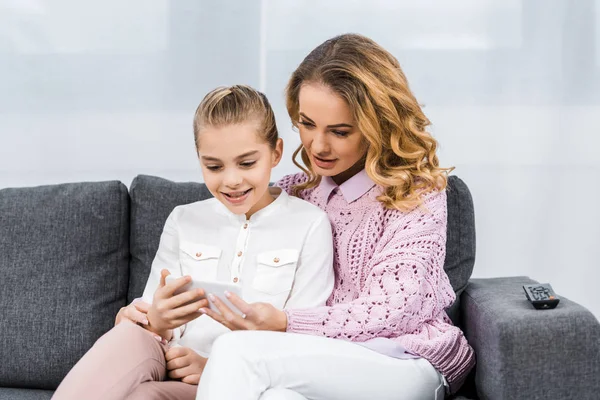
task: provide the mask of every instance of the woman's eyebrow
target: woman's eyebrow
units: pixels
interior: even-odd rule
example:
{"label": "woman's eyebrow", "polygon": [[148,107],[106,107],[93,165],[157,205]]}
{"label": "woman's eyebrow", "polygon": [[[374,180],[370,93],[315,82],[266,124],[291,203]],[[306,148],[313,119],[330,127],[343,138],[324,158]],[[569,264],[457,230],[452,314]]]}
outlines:
{"label": "woman's eyebrow", "polygon": [[[327,128],[338,128],[342,127],[353,128],[353,126],[351,124],[342,123],[338,124],[328,125]],[[303,118],[307,120],[309,122],[315,125],[317,124],[310,118],[305,114],[302,112],[300,112],[299,115]]]}

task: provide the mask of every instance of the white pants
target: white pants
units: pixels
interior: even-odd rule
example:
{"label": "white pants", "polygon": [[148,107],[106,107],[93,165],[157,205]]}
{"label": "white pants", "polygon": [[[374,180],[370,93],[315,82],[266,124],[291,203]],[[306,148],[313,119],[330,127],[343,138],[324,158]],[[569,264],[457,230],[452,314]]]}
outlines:
{"label": "white pants", "polygon": [[218,338],[214,344],[211,355],[202,375],[197,394],[196,400],[374,400],[443,399],[445,390],[443,378],[426,359],[398,359],[387,356],[350,342],[317,336],[288,333],[249,331],[228,333]]}

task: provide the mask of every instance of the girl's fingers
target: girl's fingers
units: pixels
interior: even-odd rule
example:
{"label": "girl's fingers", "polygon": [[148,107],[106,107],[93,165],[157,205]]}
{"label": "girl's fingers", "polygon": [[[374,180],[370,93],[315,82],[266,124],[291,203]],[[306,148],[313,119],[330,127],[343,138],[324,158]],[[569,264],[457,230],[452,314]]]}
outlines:
{"label": "girl's fingers", "polygon": [[189,362],[186,361],[186,357],[179,357],[169,360],[166,365],[166,369],[170,371],[180,369],[185,367],[189,365]]}
{"label": "girl's fingers", "polygon": [[192,385],[198,385],[199,383],[200,378],[200,374],[193,374],[185,377],[180,380],[184,383]]}
{"label": "girl's fingers", "polygon": [[182,357],[184,357],[187,353],[186,349],[183,347],[171,347],[165,354],[165,358],[168,362],[175,359]]}
{"label": "girl's fingers", "polygon": [[149,310],[151,305],[145,302],[141,301],[137,301],[137,302],[130,304],[137,310],[141,312],[146,314]]}
{"label": "girl's fingers", "polygon": [[174,297],[174,293],[180,289],[191,281],[191,276],[183,276],[169,283],[164,285],[164,287],[159,287],[156,292],[162,291],[163,298],[168,299]]}
{"label": "girl's fingers", "polygon": [[177,295],[166,301],[170,308],[175,309],[187,304],[191,302],[197,301],[205,298],[205,293],[203,289],[193,289]]}
{"label": "girl's fingers", "polygon": [[187,366],[180,368],[170,370],[168,374],[169,378],[174,379],[181,379],[189,375],[196,373],[199,373],[192,366],[188,365]]}
{"label": "girl's fingers", "polygon": [[[185,319],[189,316],[197,314],[200,308],[208,307],[208,300],[204,299],[197,300],[193,303],[183,306],[173,310],[173,314],[174,318],[181,319]],[[193,317],[196,318],[197,316]]]}
{"label": "girl's fingers", "polygon": [[148,322],[146,314],[139,311],[134,307],[128,306],[130,307],[127,307],[124,313],[124,317],[135,323],[140,323],[144,325],[148,325]]}

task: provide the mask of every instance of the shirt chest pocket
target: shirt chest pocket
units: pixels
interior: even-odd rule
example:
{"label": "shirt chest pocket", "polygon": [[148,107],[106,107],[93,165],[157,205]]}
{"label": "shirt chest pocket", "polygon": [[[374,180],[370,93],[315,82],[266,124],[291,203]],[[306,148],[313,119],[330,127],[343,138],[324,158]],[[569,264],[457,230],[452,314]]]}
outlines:
{"label": "shirt chest pocket", "polygon": [[292,249],[281,249],[283,250],[269,251],[258,254],[257,259],[257,268],[255,277],[253,283],[253,288],[262,295],[264,296],[264,301],[269,302],[279,309],[283,308],[288,298],[293,285],[299,254],[298,250]]}
{"label": "shirt chest pocket", "polygon": [[193,279],[200,280],[208,280],[213,281],[217,279],[218,266],[221,255],[221,249],[207,244],[182,241],[179,246],[181,271],[183,275],[190,275]]}

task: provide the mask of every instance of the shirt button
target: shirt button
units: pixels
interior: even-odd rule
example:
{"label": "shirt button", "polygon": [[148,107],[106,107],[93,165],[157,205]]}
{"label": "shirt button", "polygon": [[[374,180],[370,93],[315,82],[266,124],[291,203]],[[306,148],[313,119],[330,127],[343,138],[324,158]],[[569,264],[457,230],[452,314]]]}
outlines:
{"label": "shirt button", "polygon": [[244,223],[243,229],[247,229],[248,225],[247,222],[245,225]]}
{"label": "shirt button", "polygon": [[277,257],[276,257],[272,260],[276,263],[279,263],[280,259]]}
{"label": "shirt button", "polygon": [[196,258],[197,256],[198,258],[202,256],[202,253],[201,252],[197,252],[196,254]]}
{"label": "shirt button", "polygon": [[233,280],[234,283],[237,283],[239,281],[238,277],[234,277]]}
{"label": "shirt button", "polygon": [[243,251],[239,251],[237,254],[238,257],[241,257],[243,253],[241,252]]}

